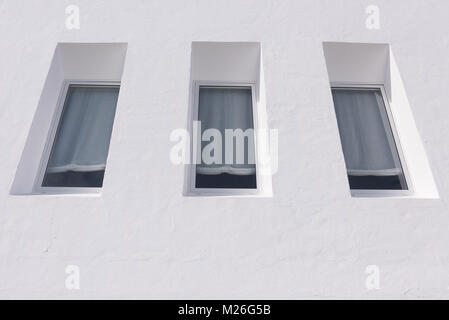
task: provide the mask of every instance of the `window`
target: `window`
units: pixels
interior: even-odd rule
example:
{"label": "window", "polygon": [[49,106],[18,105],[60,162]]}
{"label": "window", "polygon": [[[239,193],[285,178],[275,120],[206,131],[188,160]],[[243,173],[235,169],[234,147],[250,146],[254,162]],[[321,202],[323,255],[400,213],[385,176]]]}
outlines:
{"label": "window", "polygon": [[196,84],[196,108],[193,119],[198,121],[201,143],[197,143],[200,149],[196,151],[197,159],[193,168],[192,190],[218,190],[217,194],[230,189],[235,192],[239,190],[243,193],[253,193],[257,188],[256,160],[254,113],[254,90],[253,85],[224,85]]}
{"label": "window", "polygon": [[404,164],[400,148],[384,91],[383,86],[345,86],[332,86],[332,92],[342,146],[351,190],[386,190],[396,192],[404,191],[410,189],[407,183]]}
{"label": "window", "polygon": [[60,104],[44,155],[42,168],[38,183],[38,189],[44,192],[50,188],[54,191],[60,189],[69,191],[73,188],[98,188],[102,187],[115,113],[119,91],[119,85],[108,83],[81,83],[69,82],[64,85],[63,100]]}

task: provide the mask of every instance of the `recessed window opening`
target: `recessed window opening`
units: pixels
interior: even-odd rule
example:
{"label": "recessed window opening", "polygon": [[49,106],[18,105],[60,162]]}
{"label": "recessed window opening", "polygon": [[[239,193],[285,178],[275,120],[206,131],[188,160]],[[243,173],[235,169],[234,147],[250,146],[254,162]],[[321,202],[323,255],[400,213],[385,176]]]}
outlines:
{"label": "recessed window opening", "polygon": [[59,108],[55,123],[50,134],[43,160],[43,168],[39,177],[38,188],[45,192],[46,189],[93,188],[102,188],[110,141],[120,86],[116,83],[90,83],[66,82],[63,94],[64,99]]}
{"label": "recessed window opening", "polygon": [[346,166],[349,183],[352,190],[410,190],[407,183],[405,166],[396,134],[383,86],[346,86],[332,86],[332,93]]}
{"label": "recessed window opening", "polygon": [[272,172],[271,160],[277,149],[277,132],[272,135],[267,122],[265,87],[261,44],[254,42],[192,42],[191,67],[191,89],[189,96],[188,121],[187,126],[189,138],[188,148],[190,152],[184,156],[189,160],[185,165],[183,195],[204,197],[208,196],[241,197],[272,197]]}

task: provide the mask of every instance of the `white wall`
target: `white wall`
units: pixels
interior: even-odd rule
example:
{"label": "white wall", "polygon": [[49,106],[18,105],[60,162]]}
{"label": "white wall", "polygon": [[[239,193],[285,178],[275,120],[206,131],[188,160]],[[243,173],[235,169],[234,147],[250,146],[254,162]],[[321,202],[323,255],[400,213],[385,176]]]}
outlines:
{"label": "white wall", "polygon": [[[365,7],[372,2],[355,0],[289,1],[256,0],[236,1],[86,1],[7,1],[0,1],[0,36],[2,43],[0,66],[0,203],[0,297],[7,298],[419,298],[449,298],[449,211],[448,121],[449,43],[447,14],[449,5],[448,1],[375,1],[381,10],[381,30],[365,29]],[[192,41],[260,42],[262,49],[268,121],[270,128],[279,128],[279,170],[273,178],[273,198],[191,198],[182,196],[184,167],[169,163],[170,131],[186,126],[189,98]],[[16,196],[10,192],[58,42],[115,42],[128,44],[121,89],[102,197]],[[350,196],[329,85],[322,42],[341,42],[390,43],[439,194],[439,199],[363,199]],[[81,30],[65,30],[65,6],[78,3],[81,10]],[[65,288],[65,267],[69,264],[79,265],[81,272],[81,290],[70,291]],[[365,286],[365,267],[378,264],[381,272],[380,290],[368,291]]]}

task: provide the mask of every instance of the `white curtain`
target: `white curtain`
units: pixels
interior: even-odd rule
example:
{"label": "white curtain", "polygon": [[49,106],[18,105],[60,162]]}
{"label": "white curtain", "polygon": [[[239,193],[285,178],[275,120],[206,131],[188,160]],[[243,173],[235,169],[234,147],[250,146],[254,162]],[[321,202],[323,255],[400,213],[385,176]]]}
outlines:
{"label": "white curtain", "polygon": [[70,171],[81,172],[85,172],[96,171],[105,169],[116,106],[118,97],[119,87],[80,87],[72,86],[69,89],[58,129],[53,146],[47,169],[48,173],[57,173]]}
{"label": "white curtain", "polygon": [[380,176],[392,176],[401,174],[402,171],[397,151],[380,90],[370,89],[362,89],[358,90],[350,89],[333,89],[332,91],[342,145],[346,164],[349,175],[358,176],[365,176],[369,175]]}
{"label": "white curtain", "polygon": [[[197,165],[197,173],[209,175],[215,175],[223,173],[227,173],[233,175],[252,175],[256,173],[254,151],[254,132],[252,98],[252,92],[250,87],[200,87],[199,96],[199,117],[198,119],[201,123],[201,136],[208,129],[216,129],[221,133],[222,141],[221,163],[205,164],[203,159],[201,163]],[[233,160],[226,163],[226,145],[225,140],[226,134],[225,129],[241,129],[244,133],[248,128],[249,138],[244,138],[244,162],[239,162],[236,155],[238,151],[236,138],[233,142]],[[211,142],[205,140],[201,146],[201,150]]]}

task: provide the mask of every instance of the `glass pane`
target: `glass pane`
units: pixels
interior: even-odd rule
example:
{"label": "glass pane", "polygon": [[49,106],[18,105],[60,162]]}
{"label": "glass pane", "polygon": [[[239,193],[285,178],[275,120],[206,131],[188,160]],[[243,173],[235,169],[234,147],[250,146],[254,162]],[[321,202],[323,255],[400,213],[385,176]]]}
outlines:
{"label": "glass pane", "polygon": [[202,141],[201,146],[202,153],[201,162],[196,168],[196,188],[224,188],[253,189],[257,188],[256,178],[253,113],[252,94],[251,87],[225,87],[201,86],[199,90],[199,111],[198,120],[200,120]]}
{"label": "glass pane", "polygon": [[69,87],[48,163],[43,181],[42,186],[47,187],[102,187],[104,174],[119,91],[119,86],[73,86]]}
{"label": "glass pane", "polygon": [[332,91],[340,135],[351,189],[407,190],[407,186],[388,116],[380,89],[350,88],[333,88]]}

